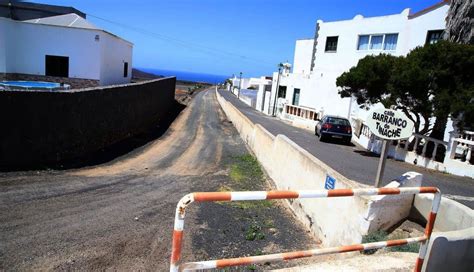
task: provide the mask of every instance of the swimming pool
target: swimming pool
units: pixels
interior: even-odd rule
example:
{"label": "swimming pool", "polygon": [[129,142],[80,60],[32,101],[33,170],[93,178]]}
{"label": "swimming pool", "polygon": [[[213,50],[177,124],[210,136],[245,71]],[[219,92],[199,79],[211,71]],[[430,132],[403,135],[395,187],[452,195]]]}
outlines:
{"label": "swimming pool", "polygon": [[59,83],[51,82],[29,81],[2,81],[1,83],[0,81],[0,86],[6,87],[4,88],[7,89],[26,89],[28,90],[33,89],[31,90],[38,89],[45,89],[49,90],[58,89],[66,89],[70,86],[68,85],[62,85]]}

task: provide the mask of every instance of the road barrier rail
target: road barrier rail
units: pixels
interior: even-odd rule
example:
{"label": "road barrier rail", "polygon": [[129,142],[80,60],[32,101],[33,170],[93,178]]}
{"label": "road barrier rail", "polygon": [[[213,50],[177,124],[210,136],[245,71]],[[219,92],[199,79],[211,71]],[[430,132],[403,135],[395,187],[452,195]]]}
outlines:
{"label": "road barrier rail", "polygon": [[[179,201],[176,209],[172,245],[172,250],[170,266],[170,272],[181,271],[192,271],[206,269],[222,268],[232,266],[245,265],[277,261],[281,261],[334,253],[340,253],[365,250],[404,245],[414,243],[421,243],[419,254],[416,262],[414,271],[421,271],[422,266],[426,255],[427,249],[440,204],[441,198],[441,194],[438,188],[434,187],[408,187],[404,188],[378,188],[356,189],[315,190],[301,191],[256,191],[234,192],[199,192],[191,193],[185,196]],[[238,201],[285,199],[323,198],[361,196],[386,195],[414,195],[416,194],[434,194],[432,205],[423,236],[419,237],[378,242],[308,250],[256,256],[185,263],[180,265],[186,207],[195,202]]]}

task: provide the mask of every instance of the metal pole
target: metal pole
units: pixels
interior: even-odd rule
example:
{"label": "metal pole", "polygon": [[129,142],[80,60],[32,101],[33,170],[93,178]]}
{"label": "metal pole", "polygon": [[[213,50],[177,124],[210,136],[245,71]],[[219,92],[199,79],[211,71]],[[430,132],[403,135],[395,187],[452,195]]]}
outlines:
{"label": "metal pole", "polygon": [[242,72],[240,72],[239,86],[238,95],[239,100],[240,99],[240,95],[241,85],[242,76]]}
{"label": "metal pole", "polygon": [[274,103],[273,108],[272,116],[275,116],[275,112],[277,97],[279,89],[279,85],[281,70],[281,66],[279,66],[278,72],[277,83],[276,87]]}
{"label": "metal pole", "polygon": [[383,143],[380,158],[378,167],[377,174],[374,186],[375,187],[377,188],[380,187],[380,183],[383,177],[384,170],[386,162],[388,150],[388,140],[383,140]]}

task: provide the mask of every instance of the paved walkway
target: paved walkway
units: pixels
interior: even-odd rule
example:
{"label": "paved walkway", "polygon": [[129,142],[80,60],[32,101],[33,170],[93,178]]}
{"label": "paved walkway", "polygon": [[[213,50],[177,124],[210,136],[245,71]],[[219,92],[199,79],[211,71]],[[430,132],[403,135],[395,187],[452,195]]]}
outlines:
{"label": "paved walkway", "polygon": [[[364,150],[354,146],[341,145],[336,143],[320,142],[312,132],[307,130],[294,127],[283,122],[275,118],[267,116],[248,106],[239,100],[230,92],[221,90],[220,93],[243,113],[252,121],[260,124],[274,135],[281,134],[285,135],[296,143],[343,175],[351,179],[367,185],[373,185],[377,170],[379,158],[370,154],[367,154]],[[390,181],[408,171],[414,171],[423,174],[423,186],[435,186],[439,188],[445,196],[455,199],[459,202],[474,209],[474,180],[470,178],[451,175],[430,170],[390,159],[387,161],[382,186],[390,182]]]}

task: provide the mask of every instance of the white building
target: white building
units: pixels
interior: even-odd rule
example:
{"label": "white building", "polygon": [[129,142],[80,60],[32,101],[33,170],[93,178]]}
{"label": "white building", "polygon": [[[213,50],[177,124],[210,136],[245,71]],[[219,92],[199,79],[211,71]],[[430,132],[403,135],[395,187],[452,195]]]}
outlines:
{"label": "white building", "polygon": [[73,88],[128,83],[131,78],[133,44],[111,33],[96,27],[79,15],[73,13],[63,15],[20,21],[0,17],[0,80],[32,80],[61,82],[70,84]]}
{"label": "white building", "polygon": [[[333,22],[325,22],[318,20],[314,39],[306,39],[296,41],[293,72],[288,74],[282,73],[280,77],[276,71],[273,75],[273,79],[271,99],[275,98],[278,84],[278,98],[287,104],[276,112],[282,112],[282,117],[306,119],[315,119],[317,115],[321,113],[349,117],[357,115],[358,105],[349,98],[340,98],[336,84],[336,80],[341,74],[357,64],[358,60],[368,55],[384,53],[395,55],[405,55],[411,50],[426,43],[439,39],[445,27],[445,20],[449,6],[447,0],[419,12],[412,14],[408,8],[397,14],[377,17],[365,18],[361,15],[356,15],[353,19]],[[273,100],[268,104],[273,105]]]}

